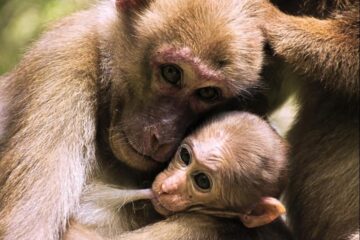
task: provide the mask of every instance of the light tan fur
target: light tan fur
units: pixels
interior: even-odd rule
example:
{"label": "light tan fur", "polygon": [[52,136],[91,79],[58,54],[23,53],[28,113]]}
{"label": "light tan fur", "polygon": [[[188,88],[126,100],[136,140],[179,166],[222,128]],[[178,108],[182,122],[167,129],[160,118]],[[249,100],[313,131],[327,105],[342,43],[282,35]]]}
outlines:
{"label": "light tan fur", "polygon": [[[152,159],[165,160],[174,151],[188,126],[215,106],[193,99],[188,93],[205,86],[219,86],[228,100],[238,94],[248,99],[261,84],[257,79],[263,62],[262,44],[264,39],[257,27],[262,24],[258,17],[266,7],[262,1],[175,0],[134,1],[134,8],[116,11],[113,1],[102,3],[89,10],[74,15],[59,22],[34,45],[15,69],[1,78],[0,133],[0,239],[59,239],[64,232],[70,217],[76,217],[82,188],[95,178],[125,189],[139,189],[143,182],[151,180],[162,164]],[[278,0],[279,6],[295,14],[308,14],[328,20],[301,17],[290,17],[271,9],[263,29],[275,51],[301,73],[306,87],[301,96],[303,106],[290,138],[294,153],[288,197],[290,218],[298,239],[346,239],[358,229],[358,207],[358,78],[358,1],[299,1],[293,9],[287,7],[291,3]],[[135,211],[132,207],[101,212],[103,218],[91,217],[99,209],[96,205],[88,211],[91,219],[105,224],[96,229],[102,234],[125,239],[221,239],[241,237],[238,224],[230,221],[221,222],[214,218],[194,215],[180,215],[135,231],[130,231],[160,219],[142,209]],[[189,79],[186,94],[167,94],[178,99],[173,102],[168,99],[156,101],[155,87],[146,83],[153,82],[154,76],[149,76],[147,61],[155,55],[151,43],[159,43],[161,52],[170,44],[185,51],[180,51],[192,64],[183,64]],[[120,131],[124,126],[132,129],[132,142],[140,153],[150,155],[150,159],[137,154],[126,145]],[[193,114],[182,121],[186,126],[171,123],[185,112],[184,106],[190,106]],[[203,75],[214,77],[218,80],[224,75],[228,81],[196,81]],[[146,146],[155,142],[156,150],[150,151]],[[180,130],[173,131],[165,126],[177,126]],[[268,239],[276,239],[269,231]],[[194,69],[203,69],[196,76]],[[192,101],[181,105],[183,99]],[[286,80],[295,75],[285,75]],[[127,166],[147,172],[142,173]],[[325,206],[331,206],[330,212]]]}

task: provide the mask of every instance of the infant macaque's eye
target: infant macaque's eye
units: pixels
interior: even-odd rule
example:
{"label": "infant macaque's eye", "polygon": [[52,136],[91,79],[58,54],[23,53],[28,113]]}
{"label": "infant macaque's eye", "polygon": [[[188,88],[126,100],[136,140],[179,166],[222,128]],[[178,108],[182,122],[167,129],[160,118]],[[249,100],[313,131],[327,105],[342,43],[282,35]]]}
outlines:
{"label": "infant macaque's eye", "polygon": [[202,173],[198,173],[193,176],[193,177],[195,184],[202,190],[209,190],[211,187],[211,183],[209,178],[206,174]]}
{"label": "infant macaque's eye", "polygon": [[191,157],[189,152],[185,147],[181,147],[180,152],[180,156],[181,160],[186,164],[184,165],[189,165],[191,161]]}

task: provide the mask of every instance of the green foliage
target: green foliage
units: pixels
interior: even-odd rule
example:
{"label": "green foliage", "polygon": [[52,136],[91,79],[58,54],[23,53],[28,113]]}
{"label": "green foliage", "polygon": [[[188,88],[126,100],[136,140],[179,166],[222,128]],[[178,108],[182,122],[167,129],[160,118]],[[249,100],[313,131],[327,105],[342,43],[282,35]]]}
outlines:
{"label": "green foliage", "polygon": [[0,75],[9,70],[17,63],[29,44],[36,39],[42,30],[50,23],[86,5],[90,0],[29,0],[25,1],[21,0],[0,0]]}

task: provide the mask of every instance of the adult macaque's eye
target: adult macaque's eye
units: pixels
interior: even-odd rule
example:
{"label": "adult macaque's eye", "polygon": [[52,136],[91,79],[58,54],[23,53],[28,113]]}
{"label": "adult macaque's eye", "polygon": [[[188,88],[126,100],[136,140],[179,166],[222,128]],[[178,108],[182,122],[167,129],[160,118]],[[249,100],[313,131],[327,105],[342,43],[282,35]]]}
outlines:
{"label": "adult macaque's eye", "polygon": [[209,178],[206,174],[202,173],[198,173],[194,175],[193,178],[196,185],[196,186],[202,190],[209,190],[211,187],[211,183]]}
{"label": "adult macaque's eye", "polygon": [[160,66],[161,74],[162,78],[167,82],[173,85],[180,86],[182,78],[182,71],[180,67],[176,65],[172,64],[168,64]]}
{"label": "adult macaque's eye", "polygon": [[210,102],[218,100],[221,96],[221,91],[219,88],[213,87],[204,87],[206,88],[201,88],[196,91],[196,95],[202,100],[205,101]]}
{"label": "adult macaque's eye", "polygon": [[184,165],[189,165],[191,161],[191,156],[188,150],[189,149],[187,149],[184,147],[183,146],[180,150],[180,156],[181,160],[186,164]]}

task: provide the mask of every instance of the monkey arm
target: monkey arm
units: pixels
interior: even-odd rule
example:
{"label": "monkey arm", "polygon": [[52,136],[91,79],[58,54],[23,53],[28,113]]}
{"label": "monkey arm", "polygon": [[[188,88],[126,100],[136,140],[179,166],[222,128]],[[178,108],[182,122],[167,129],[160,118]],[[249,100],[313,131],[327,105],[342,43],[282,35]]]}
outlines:
{"label": "monkey arm", "polygon": [[293,240],[292,234],[290,232],[284,222],[279,219],[268,225],[253,229],[244,228],[240,223],[228,221],[227,219],[218,219],[203,215],[189,214],[181,214],[152,225],[147,226],[138,230],[126,233],[116,237],[105,238],[101,236],[95,231],[75,222],[72,221],[63,239],[64,240],[142,240],[146,239],[157,240],[165,240],[172,239],[177,240],[190,239],[204,239],[213,240],[224,239],[259,240]]}
{"label": "monkey arm", "polygon": [[281,12],[273,6],[268,7],[264,27],[265,33],[276,54],[282,57],[301,72],[312,76],[316,76],[324,85],[327,88],[344,92],[349,96],[358,96],[359,92],[359,35],[358,31],[359,27],[359,19],[358,4],[351,9],[334,16],[331,18],[322,20],[310,17],[300,17],[287,15]]}
{"label": "monkey arm", "polygon": [[[180,215],[173,216],[165,220],[145,227],[135,231],[129,232],[115,238],[117,240],[141,240],[145,239],[160,240],[166,240],[171,239],[175,240],[188,239],[210,239],[208,240],[217,239],[226,239],[226,230],[230,230],[236,224],[228,224],[228,226],[221,224],[221,222],[214,218],[207,216],[203,215],[191,214],[178,214]],[[230,234],[232,238],[234,235]]]}
{"label": "monkey arm", "polygon": [[282,240],[291,240],[293,239],[285,224],[281,221],[276,221],[271,224],[257,228],[250,229],[245,227],[239,222],[233,219],[215,218],[210,216],[199,214],[179,214],[171,217],[165,220],[145,227],[138,230],[126,233],[110,240],[142,240],[146,239],[157,240],[166,240],[170,239],[177,240],[181,240],[185,239],[192,240],[204,239],[211,240],[216,240],[220,239],[224,240],[229,239],[254,240],[271,240],[275,239]]}
{"label": "monkey arm", "polygon": [[[0,239],[25,239],[30,240],[41,239],[58,239],[60,234],[64,231],[69,215],[76,209],[79,198],[88,173],[95,164],[95,134],[97,99],[93,73],[88,71],[90,61],[93,61],[94,54],[83,50],[91,51],[89,46],[78,47],[81,40],[71,36],[71,41],[65,41],[74,44],[73,48],[68,44],[66,49],[56,49],[50,52],[45,48],[36,46],[27,56],[25,61],[6,79],[11,83],[7,90],[13,98],[10,105],[9,128],[5,142],[0,146]],[[74,61],[71,51],[77,51],[74,56],[88,55]],[[49,41],[45,35],[39,46]],[[50,37],[56,33],[50,32]]]}
{"label": "monkey arm", "polygon": [[[41,107],[35,109],[24,119],[23,126],[13,135],[2,153],[0,164],[0,238],[9,239],[56,239],[58,234],[64,229],[68,216],[75,208],[87,175],[91,161],[95,159],[94,145],[95,125],[93,120],[94,110],[91,106],[87,106],[89,99],[80,99],[75,92],[68,92],[63,96],[59,92],[51,97],[43,94],[37,97],[42,98],[47,102],[37,102]],[[63,101],[51,103],[58,97],[67,97]],[[77,111],[72,111],[71,106],[75,107]],[[78,91],[81,86],[76,86]],[[43,116],[45,114],[51,118]]]}
{"label": "monkey arm", "polygon": [[[75,222],[72,221],[64,237],[64,240],[87,239],[92,239],[97,240],[101,239],[105,240],[142,240],[146,239],[157,240],[166,240],[173,239],[171,240],[194,239],[224,239],[224,232],[220,233],[219,228],[222,224],[211,217],[203,215],[189,214],[180,214],[151,225],[146,226],[140,229],[122,234],[121,235],[107,238],[106,237],[102,237],[95,231]],[[232,238],[235,236],[230,234]]]}

